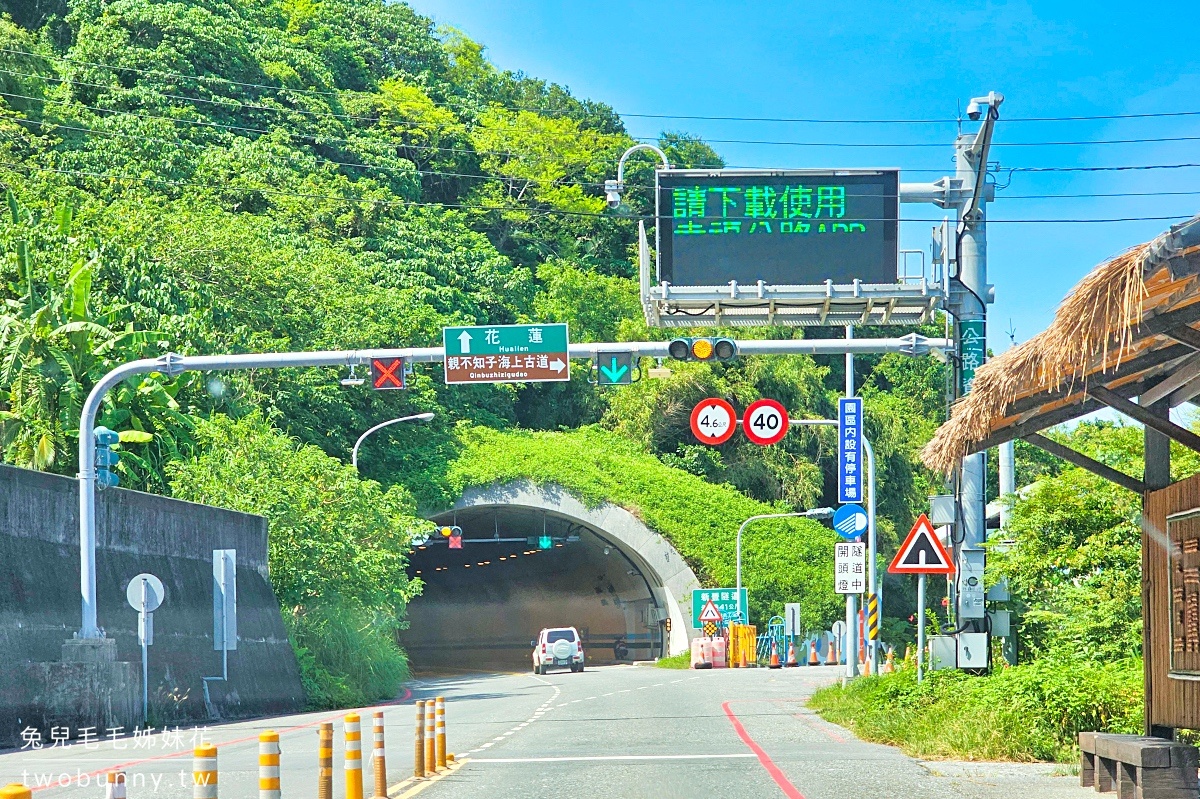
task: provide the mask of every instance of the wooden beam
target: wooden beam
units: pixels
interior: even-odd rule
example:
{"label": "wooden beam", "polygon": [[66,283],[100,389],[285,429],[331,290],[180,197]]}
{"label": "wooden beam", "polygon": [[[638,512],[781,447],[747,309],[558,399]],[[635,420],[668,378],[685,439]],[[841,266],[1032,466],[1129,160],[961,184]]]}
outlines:
{"label": "wooden beam", "polygon": [[1186,326],[1178,326],[1165,331],[1166,336],[1187,345],[1195,350],[1200,351],[1200,331],[1185,325]]}
{"label": "wooden beam", "polygon": [[1170,395],[1169,403],[1171,407],[1176,407],[1186,402],[1190,401],[1200,393],[1200,378],[1199,378],[1188,383]]}
{"label": "wooden beam", "polygon": [[1200,453],[1200,436],[1172,422],[1102,386],[1093,386],[1088,388],[1087,393],[1092,397],[1149,428]]}
{"label": "wooden beam", "polygon": [[1142,481],[1123,473],[1038,433],[1031,433],[1023,436],[1023,440],[1075,465],[1138,494],[1145,494],[1146,486]]}
{"label": "wooden beam", "polygon": [[1147,407],[1166,397],[1187,384],[1200,375],[1200,353],[1191,356],[1181,363],[1173,364],[1171,372],[1159,382],[1141,394],[1137,400],[1142,407]]}

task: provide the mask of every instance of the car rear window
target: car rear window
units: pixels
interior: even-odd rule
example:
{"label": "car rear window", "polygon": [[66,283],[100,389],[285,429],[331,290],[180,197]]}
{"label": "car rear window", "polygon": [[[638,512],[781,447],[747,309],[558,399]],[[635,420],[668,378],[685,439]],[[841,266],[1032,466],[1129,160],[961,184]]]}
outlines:
{"label": "car rear window", "polygon": [[575,635],[573,630],[552,630],[547,632],[547,643],[553,643],[557,641],[562,640],[573,642],[575,641]]}

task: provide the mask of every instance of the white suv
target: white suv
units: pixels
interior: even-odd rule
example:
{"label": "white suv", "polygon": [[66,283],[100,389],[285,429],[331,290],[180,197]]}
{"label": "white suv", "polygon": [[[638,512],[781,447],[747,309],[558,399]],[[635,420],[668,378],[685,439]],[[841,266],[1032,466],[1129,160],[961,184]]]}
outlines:
{"label": "white suv", "polygon": [[574,626],[565,628],[546,628],[541,631],[537,639],[531,642],[533,669],[535,674],[545,674],[550,667],[569,667],[572,672],[584,672],[584,653],[580,637]]}

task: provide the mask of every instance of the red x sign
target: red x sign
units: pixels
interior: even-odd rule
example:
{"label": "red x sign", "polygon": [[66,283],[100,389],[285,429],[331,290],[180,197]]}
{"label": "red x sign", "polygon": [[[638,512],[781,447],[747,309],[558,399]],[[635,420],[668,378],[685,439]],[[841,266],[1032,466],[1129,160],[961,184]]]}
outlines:
{"label": "red x sign", "polygon": [[372,381],[373,387],[378,390],[406,389],[404,370],[404,361],[401,357],[394,359],[372,359],[371,364]]}

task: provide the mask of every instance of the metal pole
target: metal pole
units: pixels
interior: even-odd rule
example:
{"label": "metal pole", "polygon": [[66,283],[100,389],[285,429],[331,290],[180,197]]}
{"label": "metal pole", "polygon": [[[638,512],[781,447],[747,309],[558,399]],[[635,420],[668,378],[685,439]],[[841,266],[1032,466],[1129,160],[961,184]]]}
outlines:
{"label": "metal pole", "polygon": [[918,578],[917,615],[917,679],[918,683],[922,682],[923,676],[925,641],[925,618],[926,596],[926,574],[920,574]]}
{"label": "metal pole", "polygon": [[352,467],[357,471],[358,468],[357,461],[358,452],[361,445],[366,438],[373,433],[383,428],[397,423],[416,420],[425,421],[432,419],[435,415],[432,413],[421,413],[389,420],[374,426],[370,428],[358,437],[352,449]]}
{"label": "metal pole", "polygon": [[[858,650],[856,594],[846,594],[846,603],[846,674],[847,678],[854,678],[857,673],[857,654]],[[850,399],[855,393],[854,356],[848,345],[845,357],[845,396]],[[852,326],[845,326],[845,337],[848,343],[855,337]],[[868,520],[870,527],[870,516]]]}
{"label": "metal pole", "polygon": [[[736,589],[740,590],[742,586],[741,573],[741,544],[743,532],[750,523],[758,520],[801,517],[806,518],[826,518],[832,509],[818,508],[804,511],[774,514],[767,514],[757,515],[747,518],[739,527],[736,538],[735,549],[736,573]],[[828,420],[820,420],[822,424]]]}
{"label": "metal pole", "polygon": [[[81,589],[81,627],[76,635],[80,638],[104,637],[97,623],[95,553],[95,529],[96,485],[94,429],[101,404],[108,391],[121,382],[136,375],[158,372],[171,376],[187,371],[218,371],[363,365],[374,359],[403,359],[415,363],[443,362],[445,355],[443,347],[427,348],[394,348],[345,351],[311,351],[307,352],[189,356],[168,353],[158,358],[136,360],[114,368],[96,383],[82,406],[79,430],[79,481]],[[850,351],[871,354],[895,352],[911,356],[922,356],[935,349],[949,350],[954,348],[954,341],[909,334],[898,338],[861,340],[852,342],[836,339],[826,339],[735,342],[740,354],[802,354],[819,355],[838,354]],[[572,344],[568,347],[570,358],[593,358],[599,352],[621,351],[648,357],[668,357],[668,341]]]}
{"label": "metal pole", "polygon": [[148,580],[144,578],[141,581],[141,609],[139,613],[141,648],[143,692],[143,724],[148,726],[148,637],[149,631],[148,626],[149,622],[146,611],[148,604]]}
{"label": "metal pole", "polygon": [[999,493],[1001,498],[1000,507],[1000,527],[1002,531],[1007,530],[1008,510],[1004,498],[1014,493],[1016,489],[1015,484],[1015,441],[1010,441],[999,445]]}
{"label": "metal pole", "polygon": [[[868,563],[870,592],[877,597],[881,623],[883,615],[882,586],[877,574],[876,489],[876,474],[874,449],[869,440],[864,436],[861,440],[866,454],[869,486],[868,504],[867,508],[868,518]],[[868,661],[871,674],[878,674],[878,640],[868,638]]]}

